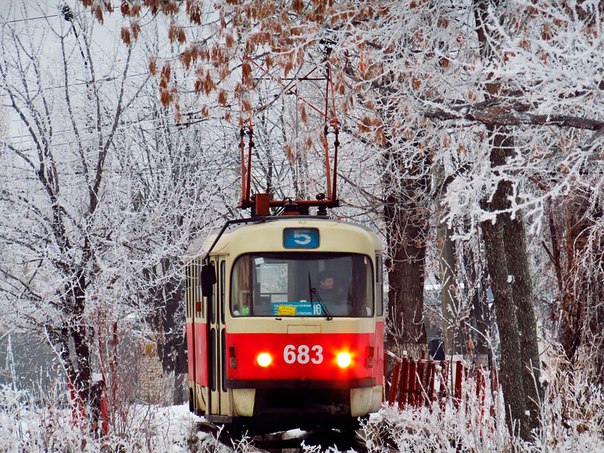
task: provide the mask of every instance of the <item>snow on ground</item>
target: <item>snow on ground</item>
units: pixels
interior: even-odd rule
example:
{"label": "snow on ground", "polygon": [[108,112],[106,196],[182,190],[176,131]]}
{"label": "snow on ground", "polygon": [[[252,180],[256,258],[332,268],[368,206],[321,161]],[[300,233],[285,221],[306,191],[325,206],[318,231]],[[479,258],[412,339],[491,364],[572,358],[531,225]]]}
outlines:
{"label": "snow on ground", "polygon": [[[134,452],[165,453],[206,452],[231,453],[258,451],[245,439],[231,448],[221,444],[212,436],[198,430],[198,425],[203,419],[190,413],[187,404],[175,406],[131,405],[121,411],[109,435],[101,439],[85,434],[88,430],[74,423],[69,407],[57,407],[56,400],[36,400],[27,393],[5,386],[0,386],[0,453],[25,452]],[[370,452],[412,451],[417,452],[507,452],[513,450],[531,452],[604,452],[604,433],[597,422],[603,415],[593,414],[597,417],[592,422],[583,420],[580,424],[560,417],[560,408],[554,403],[545,406],[543,417],[546,428],[531,446],[510,435],[503,420],[502,404],[496,404],[491,415],[476,401],[468,400],[458,408],[448,404],[401,411],[394,407],[385,406],[367,422],[362,435]],[[322,451],[338,452],[337,448],[323,449],[310,445],[303,448],[306,453],[318,453]],[[599,403],[591,407],[601,407]]]}

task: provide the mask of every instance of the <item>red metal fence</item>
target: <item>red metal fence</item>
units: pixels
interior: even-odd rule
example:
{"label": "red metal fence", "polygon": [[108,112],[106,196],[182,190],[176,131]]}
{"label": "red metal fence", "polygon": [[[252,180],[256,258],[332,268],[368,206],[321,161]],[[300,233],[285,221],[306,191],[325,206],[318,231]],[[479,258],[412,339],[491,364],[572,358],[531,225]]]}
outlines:
{"label": "red metal fence", "polygon": [[[493,395],[497,387],[497,380],[495,370],[489,370],[484,367],[469,365],[460,360],[440,361],[424,359],[416,360],[406,357],[400,358],[386,352],[385,364],[395,362],[387,395],[388,404],[392,405],[397,404],[399,408],[429,406],[434,402],[439,401],[442,408],[450,398],[458,409],[463,398],[473,391],[478,400],[483,406],[483,414],[488,394]],[[495,398],[488,398],[490,402],[489,414],[493,413],[492,402]]]}

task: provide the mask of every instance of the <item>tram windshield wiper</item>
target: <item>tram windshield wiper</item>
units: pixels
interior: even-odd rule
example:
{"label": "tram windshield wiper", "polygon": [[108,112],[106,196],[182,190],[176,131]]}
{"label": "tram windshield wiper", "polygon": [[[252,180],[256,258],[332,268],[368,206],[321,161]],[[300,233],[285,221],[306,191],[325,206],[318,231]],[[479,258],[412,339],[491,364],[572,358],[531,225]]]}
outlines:
{"label": "tram windshield wiper", "polygon": [[326,317],[326,320],[332,320],[333,317],[328,310],[325,304],[317,290],[317,289],[312,286],[310,272],[308,273],[309,289],[309,294],[311,305],[313,308],[313,314],[314,312],[314,303],[317,302],[322,309],[323,313]]}

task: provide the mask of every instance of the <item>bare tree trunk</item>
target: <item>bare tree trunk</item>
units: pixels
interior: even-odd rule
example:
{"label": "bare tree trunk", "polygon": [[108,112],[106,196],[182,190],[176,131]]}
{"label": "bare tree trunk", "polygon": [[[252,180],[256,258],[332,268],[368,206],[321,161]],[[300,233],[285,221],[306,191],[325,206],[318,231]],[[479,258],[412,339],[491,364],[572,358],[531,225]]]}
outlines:
{"label": "bare tree trunk", "polygon": [[[488,266],[495,303],[495,309],[501,346],[501,382],[505,401],[509,411],[507,420],[508,426],[513,427],[514,422],[520,422],[519,433],[524,440],[531,440],[531,429],[538,429],[540,419],[538,390],[533,379],[533,375],[539,376],[540,367],[533,304],[533,299],[524,234],[524,227],[521,220],[512,221],[510,214],[497,214],[495,223],[488,221],[482,223]],[[483,58],[490,60],[497,58],[496,52],[487,36],[496,39],[496,34],[489,21],[489,8],[497,8],[504,4],[506,0],[474,0],[474,14],[478,39]],[[503,166],[514,148],[513,138],[504,131],[488,127],[493,133],[493,143],[490,154],[491,165],[493,169]],[[491,202],[483,201],[483,207],[492,212],[503,211],[510,207],[509,199],[513,194],[510,181],[499,181]],[[498,83],[490,82],[486,84],[487,97],[495,98],[506,88]],[[526,408],[531,409],[527,415]]]}
{"label": "bare tree trunk", "polygon": [[[440,223],[437,227],[437,243],[440,248],[439,259],[439,276],[441,288],[440,294],[442,321],[443,346],[445,354],[450,356],[459,354],[463,354],[463,332],[460,325],[457,321],[458,310],[455,304],[456,266],[456,261],[455,244],[451,239],[452,230],[445,224]],[[440,163],[434,166],[434,176],[437,192],[441,194],[445,192],[449,181],[445,180],[444,169],[443,165]]]}
{"label": "bare tree trunk", "polygon": [[423,257],[403,258],[407,250],[402,246],[393,257],[391,267],[388,274],[390,284],[389,297],[389,309],[390,317],[394,331],[391,335],[390,344],[397,353],[402,354],[405,350],[409,357],[419,358],[426,350],[426,334],[423,319],[423,290],[424,274]]}
{"label": "bare tree trunk", "polygon": [[540,405],[543,395],[543,391],[540,382],[540,359],[534,307],[534,299],[527,255],[527,248],[523,221],[521,211],[513,219],[507,214],[500,216],[502,221],[502,230],[505,246],[508,272],[512,280],[511,285],[514,304],[517,310],[517,318],[521,355],[524,390],[529,411],[529,424],[531,429],[538,429],[540,425]]}
{"label": "bare tree trunk", "polygon": [[[495,302],[502,352],[501,377],[505,397],[514,419],[522,422],[520,433],[524,439],[530,439],[530,431],[540,428],[540,404],[542,397],[540,382],[540,363],[531,278],[528,264],[527,249],[522,215],[519,211],[514,219],[507,213],[497,215],[495,226],[488,222],[483,223],[488,265]],[[491,164],[495,168],[504,164],[514,145],[513,140],[496,131],[491,152]],[[504,181],[499,183],[492,202],[484,204],[487,209],[496,212],[509,208],[509,197],[513,196],[510,182]],[[503,382],[507,378],[512,379],[511,383]],[[524,406],[517,403],[522,398]],[[520,380],[512,374],[521,375]],[[525,409],[529,409],[525,420]]]}
{"label": "bare tree trunk", "polygon": [[511,289],[508,283],[508,273],[506,261],[505,248],[502,237],[502,229],[500,224],[487,221],[482,224],[483,233],[491,285],[495,302],[495,310],[501,347],[500,380],[506,406],[506,420],[511,431],[513,431],[515,422],[520,422],[520,433],[523,438],[528,439],[527,424],[525,420],[526,414],[526,398],[524,390],[522,367],[520,342],[518,336],[518,326],[516,318],[516,310],[513,302]]}
{"label": "bare tree trunk", "polygon": [[[488,340],[490,330],[493,322],[492,315],[489,305],[487,291],[483,283],[474,290],[472,298],[472,317],[474,324],[473,338],[475,357],[476,363],[483,366],[488,366],[492,357],[492,351],[490,348]],[[478,281],[486,282],[483,271],[478,278],[475,274],[470,280],[476,282]],[[467,266],[472,266],[472,263],[468,263]]]}
{"label": "bare tree trunk", "polygon": [[[509,278],[508,257],[505,246],[502,222],[498,214],[496,223],[489,220],[482,223],[482,228],[491,286],[493,292],[501,349],[500,380],[504,396],[508,426],[510,430],[514,430],[514,424],[519,422],[519,433],[523,439],[530,439],[530,432],[526,418],[527,400],[524,384],[522,355],[517,318],[517,313]],[[491,164],[494,168],[505,163],[506,155],[506,148],[511,145],[511,141],[499,133],[495,133],[493,146],[491,150]],[[483,208],[492,212],[504,210],[508,203],[507,199],[509,182],[499,182],[491,203],[483,200]]]}
{"label": "bare tree trunk", "polygon": [[[81,272],[79,278],[75,278],[68,283],[63,293],[62,307],[65,319],[61,325],[56,327],[46,326],[47,331],[53,344],[57,346],[69,385],[73,388],[73,396],[79,399],[75,404],[80,405],[82,410],[87,410],[90,404],[92,377],[91,357],[89,344],[90,340],[87,324],[84,318],[85,302],[85,280]],[[75,275],[79,274],[74,270]]]}
{"label": "bare tree trunk", "polygon": [[441,300],[443,320],[444,348],[445,352],[448,356],[463,354],[464,350],[463,331],[460,324],[457,319],[458,315],[455,303],[455,270],[456,266],[455,245],[451,238],[451,233],[449,229],[446,225],[439,225],[437,234],[438,242],[441,246],[441,252],[439,257],[441,288]]}
{"label": "bare tree trunk", "polygon": [[[425,274],[426,236],[428,227],[427,210],[421,206],[420,196],[428,192],[429,176],[420,170],[395,182],[392,175],[386,175],[384,182],[385,188],[391,192],[386,198],[384,215],[387,231],[387,243],[390,259],[388,268],[389,290],[389,318],[392,326],[388,336],[389,349],[401,355],[405,350],[410,357],[420,358],[426,351],[426,334],[423,317],[423,303]],[[404,169],[403,162],[399,159],[396,163],[396,167],[403,175]],[[387,158],[397,158],[388,153]]]}
{"label": "bare tree trunk", "polygon": [[[149,290],[148,300],[153,309],[150,313],[149,320],[154,327],[154,331],[158,333],[157,343],[158,353],[164,372],[170,372],[181,373],[186,372],[186,359],[184,337],[181,326],[184,321],[184,314],[181,299],[181,283],[176,274],[168,279],[160,286],[152,286]],[[143,270],[144,278],[151,284],[158,281],[164,281],[171,272],[171,265],[168,259],[164,258],[157,266],[157,268]]]}

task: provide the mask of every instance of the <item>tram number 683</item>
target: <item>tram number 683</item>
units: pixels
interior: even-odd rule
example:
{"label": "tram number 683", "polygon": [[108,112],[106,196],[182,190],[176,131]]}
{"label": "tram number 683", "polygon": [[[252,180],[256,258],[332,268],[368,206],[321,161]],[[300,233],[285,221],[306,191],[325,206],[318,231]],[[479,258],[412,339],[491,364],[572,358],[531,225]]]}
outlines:
{"label": "tram number 683", "polygon": [[295,346],[290,344],[286,346],[283,351],[283,356],[285,363],[290,364],[298,363],[299,364],[309,364],[307,363],[319,364],[323,362],[323,348],[319,345],[307,346],[309,345],[303,345]]}

